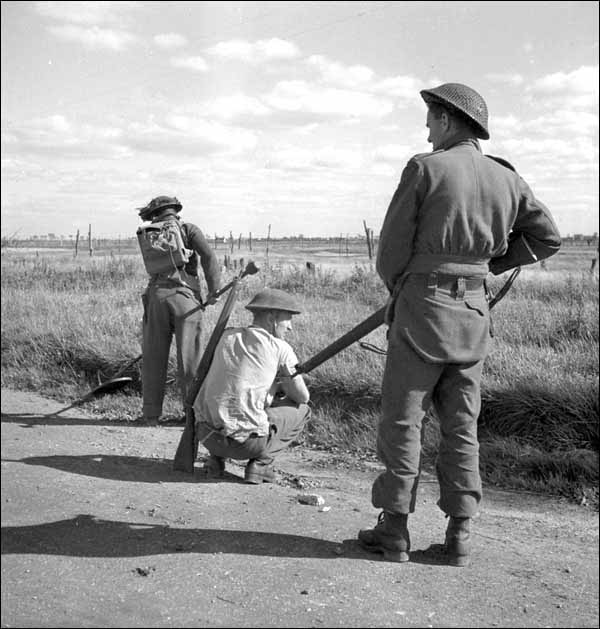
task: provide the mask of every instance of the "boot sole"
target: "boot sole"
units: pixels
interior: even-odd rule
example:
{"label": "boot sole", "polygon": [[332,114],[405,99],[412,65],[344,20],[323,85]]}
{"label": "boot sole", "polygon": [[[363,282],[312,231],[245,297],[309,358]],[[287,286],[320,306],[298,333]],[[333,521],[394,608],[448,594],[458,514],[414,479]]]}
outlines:
{"label": "boot sole", "polygon": [[257,485],[263,483],[272,483],[276,480],[274,478],[270,478],[252,475],[245,478],[244,482],[248,484],[253,484]]}
{"label": "boot sole", "polygon": [[448,555],[448,564],[454,567],[465,567],[469,565],[470,561],[470,556],[466,555]]}
{"label": "boot sole", "polygon": [[408,562],[410,558],[408,552],[404,551],[394,551],[383,547],[379,545],[369,545],[359,540],[362,547],[366,550],[373,553],[382,553],[385,561],[400,563]]}

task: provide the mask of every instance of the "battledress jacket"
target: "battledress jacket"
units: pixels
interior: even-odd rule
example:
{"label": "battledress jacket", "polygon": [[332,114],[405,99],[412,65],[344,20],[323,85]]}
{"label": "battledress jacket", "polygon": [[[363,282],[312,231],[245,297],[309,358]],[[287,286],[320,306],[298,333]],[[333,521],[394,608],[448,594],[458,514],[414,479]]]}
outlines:
{"label": "battledress jacket", "polygon": [[380,236],[376,264],[377,271],[391,294],[389,324],[394,317],[398,333],[402,333],[423,358],[435,362],[467,362],[483,358],[487,352],[489,329],[489,313],[484,294],[459,303],[451,296],[426,291],[423,278],[432,273],[483,279],[489,271],[499,274],[511,268],[547,258],[559,250],[561,241],[558,230],[547,208],[536,199],[526,182],[514,171],[490,157],[483,155],[476,139],[463,139],[443,149],[414,156],[406,165],[385,217]]}

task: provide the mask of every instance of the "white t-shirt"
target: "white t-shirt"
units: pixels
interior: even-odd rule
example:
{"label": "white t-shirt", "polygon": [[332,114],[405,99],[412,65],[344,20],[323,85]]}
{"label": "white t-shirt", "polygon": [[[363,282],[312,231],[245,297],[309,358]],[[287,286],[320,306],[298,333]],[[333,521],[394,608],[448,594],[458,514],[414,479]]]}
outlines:
{"label": "white t-shirt", "polygon": [[278,372],[284,364],[293,374],[298,360],[292,348],[286,341],[276,338],[263,328],[250,326],[241,328],[230,328],[225,330],[216,348],[212,363],[194,403],[194,411],[197,424],[204,424],[238,441],[244,441],[252,434],[265,437],[269,432],[269,422],[265,410],[272,401],[275,388],[274,383]]}

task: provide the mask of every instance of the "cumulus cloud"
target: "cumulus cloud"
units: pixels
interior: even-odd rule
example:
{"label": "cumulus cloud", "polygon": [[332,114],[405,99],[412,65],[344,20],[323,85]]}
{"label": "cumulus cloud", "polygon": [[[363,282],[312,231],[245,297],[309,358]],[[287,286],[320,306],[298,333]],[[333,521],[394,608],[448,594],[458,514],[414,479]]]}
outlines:
{"label": "cumulus cloud", "polygon": [[248,96],[239,92],[227,96],[221,97],[205,103],[195,108],[196,111],[203,116],[221,118],[227,120],[243,120],[249,118],[254,119],[267,116],[273,111],[265,105],[257,98]]}
{"label": "cumulus cloud", "polygon": [[521,74],[515,73],[489,73],[485,75],[485,78],[494,83],[506,84],[514,86],[518,86],[523,84],[524,78]]}
{"label": "cumulus cloud", "polygon": [[288,41],[276,38],[266,40],[259,40],[253,43],[243,40],[232,40],[225,42],[221,42],[209,48],[207,52],[212,55],[227,59],[237,60],[246,63],[254,65],[276,60],[289,60],[298,57],[300,53],[296,45]]}
{"label": "cumulus cloud", "polygon": [[175,67],[179,67],[189,69],[200,72],[207,72],[209,68],[208,64],[202,57],[198,56],[189,56],[187,57],[177,57],[171,59],[171,64]]}
{"label": "cumulus cloud", "polygon": [[255,134],[247,130],[225,125],[199,117],[180,114],[172,114],[159,121],[153,118],[143,123],[136,122],[130,124],[126,131],[126,142],[129,146],[138,150],[151,152],[184,153],[199,155],[219,152],[240,153],[253,149],[256,145],[257,140]]}
{"label": "cumulus cloud", "polygon": [[125,31],[99,28],[98,26],[84,27],[67,24],[68,25],[52,26],[48,27],[48,31],[60,39],[80,43],[90,49],[102,49],[116,51],[120,51],[126,48],[137,40],[135,36]]}
{"label": "cumulus cloud", "polygon": [[46,117],[34,119],[25,124],[12,128],[3,138],[3,151],[26,154],[51,155],[56,158],[61,157],[96,157],[115,158],[124,156],[128,151],[122,144],[122,132],[120,128],[77,123],[72,122],[63,115],[58,114]]}
{"label": "cumulus cloud", "polygon": [[543,103],[545,99],[552,101],[560,100],[574,107],[598,107],[599,81],[598,75],[599,67],[595,66],[583,66],[571,72],[560,72],[547,75],[533,82],[527,91],[533,99],[538,99]]}
{"label": "cumulus cloud", "polygon": [[264,99],[267,105],[276,110],[287,112],[307,113],[325,117],[337,116],[344,117],[358,117],[362,116],[375,117],[382,117],[394,110],[391,101],[376,97],[366,92],[346,90],[325,87],[299,80],[279,82],[275,87]]}
{"label": "cumulus cloud", "polygon": [[405,163],[415,152],[413,148],[407,145],[395,144],[390,144],[377,147],[374,154],[374,161],[381,163],[391,163],[395,165],[399,163]]}
{"label": "cumulus cloud", "polygon": [[58,21],[89,25],[119,23],[132,11],[142,6],[137,2],[121,1],[117,2],[103,1],[70,1],[34,2],[34,9],[38,14]]}
{"label": "cumulus cloud", "polygon": [[353,88],[357,86],[365,86],[372,80],[375,74],[373,70],[366,66],[362,65],[347,66],[331,60],[324,56],[320,55],[311,55],[306,61],[307,65],[312,68],[316,68],[320,73],[323,80],[327,82],[335,85]]}
{"label": "cumulus cloud", "polygon": [[364,65],[353,65],[349,66],[330,59],[322,55],[311,55],[306,61],[306,65],[319,71],[321,81],[332,86],[360,90],[382,95],[401,100],[395,104],[401,106],[413,100],[418,90],[424,88],[422,81],[409,75],[379,78],[372,69]]}
{"label": "cumulus cloud", "polygon": [[159,47],[165,49],[169,49],[181,47],[187,45],[188,41],[186,37],[180,34],[176,33],[164,33],[162,34],[158,34],[153,37],[154,43]]}

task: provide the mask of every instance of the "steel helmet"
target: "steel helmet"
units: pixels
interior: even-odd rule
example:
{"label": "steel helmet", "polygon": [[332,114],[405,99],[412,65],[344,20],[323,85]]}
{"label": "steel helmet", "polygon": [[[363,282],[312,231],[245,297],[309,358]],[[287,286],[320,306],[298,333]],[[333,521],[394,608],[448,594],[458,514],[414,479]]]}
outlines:
{"label": "steel helmet", "polygon": [[457,110],[467,118],[475,128],[477,137],[484,139],[489,139],[488,122],[488,108],[482,96],[470,87],[459,83],[446,83],[428,90],[422,90],[420,93],[423,99],[427,103],[436,103],[448,106]]}
{"label": "steel helmet", "polygon": [[155,214],[163,209],[174,208],[178,213],[183,207],[176,197],[162,196],[158,196],[153,199],[145,206],[141,208],[137,208],[140,217],[144,220],[148,220]]}
{"label": "steel helmet", "polygon": [[252,299],[245,307],[250,311],[275,310],[287,311],[293,314],[298,314],[301,312],[296,302],[292,296],[282,290],[276,289],[266,288],[255,295]]}

